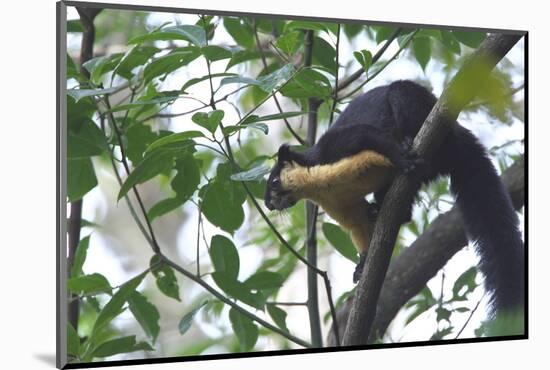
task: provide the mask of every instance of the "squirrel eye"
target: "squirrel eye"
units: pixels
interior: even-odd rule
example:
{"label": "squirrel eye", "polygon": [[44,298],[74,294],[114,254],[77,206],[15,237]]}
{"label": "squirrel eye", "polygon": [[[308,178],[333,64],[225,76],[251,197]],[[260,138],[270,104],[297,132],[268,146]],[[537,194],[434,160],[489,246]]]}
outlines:
{"label": "squirrel eye", "polygon": [[280,179],[276,177],[276,179],[275,177],[272,181],[272,186],[277,187],[280,185]]}

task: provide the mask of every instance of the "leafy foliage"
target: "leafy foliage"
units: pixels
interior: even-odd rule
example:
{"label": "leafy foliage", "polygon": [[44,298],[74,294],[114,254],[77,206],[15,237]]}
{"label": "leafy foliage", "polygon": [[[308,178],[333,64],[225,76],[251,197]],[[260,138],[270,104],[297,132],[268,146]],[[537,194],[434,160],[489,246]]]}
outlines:
{"label": "leafy foliage", "polygon": [[[197,260],[180,268],[196,265],[196,274],[188,270],[187,277],[218,292],[217,297],[190,298],[166,256],[154,255],[140,274],[116,287],[103,274],[82,269],[90,252],[90,236],[83,237],[77,248],[66,289],[82,302],[80,327],[67,326],[68,354],[78,362],[138,351],[154,351],[153,345],[162,338],[161,313],[157,307],[157,296],[166,297],[183,315],[176,326],[181,335],[191,338],[189,330],[199,319],[231,329],[219,338],[186,341],[178,355],[198,354],[217,344],[238,351],[253,351],[260,337],[277,336],[283,349],[296,339],[285,305],[276,303],[279,295],[301,264],[288,246],[303,256],[305,218],[301,208],[290,209],[285,222],[270,216],[271,226],[263,221],[263,209],[255,202],[265,194],[265,178],[273,162],[273,135],[281,135],[285,141],[293,140],[285,126],[294,127],[293,136],[306,137],[304,121],[308,113],[317,113],[320,133],[329,123],[329,118],[343,110],[347,98],[361,93],[361,81],[342,91],[336,91],[336,81],[346,80],[350,68],[360,67],[370,80],[396,60],[387,53],[377,62],[373,57],[379,47],[366,49],[365,37],[377,44],[396,41],[405,50],[399,55],[417,62],[422,71],[436,63],[444,63],[449,77],[465,54],[482,42],[487,35],[479,32],[425,29],[417,30],[389,27],[313,21],[221,16],[198,16],[195,24],[163,24],[147,32],[147,13],[139,14],[137,27],[119,32],[125,35],[121,51],[92,58],[83,65],[91,77],[85,78],[75,63],[74,53],[67,54],[67,191],[67,202],[82,199],[103,180],[103,170],[117,170],[122,179],[116,201],[125,198],[141,211],[132,193],[154,188],[165,194],[161,197],[143,197],[146,214],[137,215],[149,240],[148,222],[161,231],[170,215],[183,223],[198,215],[196,246],[178,242],[178,249],[196,252]],[[436,298],[428,286],[405,306],[410,309],[407,325],[427,311],[435,312],[437,328],[431,339],[442,339],[454,333],[454,316],[472,310],[465,302],[477,287],[475,268],[468,269],[455,281],[450,294]],[[506,99],[511,83],[510,73],[505,71],[493,78],[480,94],[481,106],[504,122],[521,115],[518,109],[511,110],[512,99]],[[355,264],[359,258],[350,236],[325,215],[319,215],[322,235],[332,247],[324,256],[337,252]],[[407,228],[412,235],[419,236],[431,221],[430,209],[439,208],[449,189],[442,182],[426,190],[433,202]],[[143,340],[119,331],[114,322],[124,311],[132,315]],[[243,248],[256,247],[262,255],[262,261],[250,261]],[[270,331],[259,327],[258,312],[275,326]],[[68,27],[71,34],[84,31],[79,21],[70,21]],[[345,57],[340,45],[345,40],[353,50]],[[148,274],[156,286],[139,288]],[[211,238],[203,231],[206,222],[215,229]],[[97,39],[109,43],[108,32],[100,31]],[[269,105],[273,96],[281,101],[281,109]],[[289,245],[282,245],[272,231],[277,230]],[[311,51],[306,44],[306,32],[312,32]],[[309,112],[311,100],[320,106],[315,112]],[[198,65],[204,69],[197,74],[187,73]],[[342,294],[336,303],[339,307],[350,292]],[[103,24],[102,16],[113,12],[103,10],[96,24]],[[488,333],[493,329],[482,327],[479,332]],[[220,33],[229,41],[218,42]]]}

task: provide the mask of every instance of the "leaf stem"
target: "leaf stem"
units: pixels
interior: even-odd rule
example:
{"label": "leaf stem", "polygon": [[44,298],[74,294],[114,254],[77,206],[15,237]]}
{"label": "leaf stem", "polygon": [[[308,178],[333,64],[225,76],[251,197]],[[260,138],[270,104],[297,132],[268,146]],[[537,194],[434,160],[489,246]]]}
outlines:
{"label": "leaf stem", "polygon": [[[377,70],[350,92],[338,98],[337,101],[341,101],[352,96],[363,88],[363,86],[369,82],[373,79],[385,69],[391,62],[397,58],[403,49],[405,49],[416,34],[420,30],[418,29],[413,32],[388,61],[387,61]],[[374,57],[373,62],[374,64]]]}

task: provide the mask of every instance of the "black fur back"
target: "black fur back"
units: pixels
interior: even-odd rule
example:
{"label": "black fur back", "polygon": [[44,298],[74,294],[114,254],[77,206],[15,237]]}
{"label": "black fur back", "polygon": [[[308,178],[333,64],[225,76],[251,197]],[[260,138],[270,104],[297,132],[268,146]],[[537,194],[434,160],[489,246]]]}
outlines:
{"label": "black fur back", "polygon": [[[485,285],[491,297],[491,303],[494,311],[517,309],[523,308],[524,296],[524,247],[518,227],[518,219],[509,196],[484,148],[470,131],[455,123],[455,125],[432,159],[428,159],[432,170],[426,181],[430,181],[441,175],[450,175],[453,193],[464,220],[469,239],[475,242],[480,259],[479,267],[485,278]],[[352,101],[325,135],[332,138],[340,136],[338,143],[320,138],[320,143],[330,149],[331,157],[338,158],[340,151],[346,155],[357,146],[356,143],[361,136],[356,126],[365,125],[373,128],[367,132],[382,132],[385,139],[390,138],[400,147],[405,142],[411,143],[426,118],[436,102],[436,98],[425,88],[411,81],[398,81],[388,85],[375,88]],[[355,134],[344,137],[338,134],[353,126]],[[395,148],[388,152],[394,154]],[[373,145],[369,142],[366,146]]]}

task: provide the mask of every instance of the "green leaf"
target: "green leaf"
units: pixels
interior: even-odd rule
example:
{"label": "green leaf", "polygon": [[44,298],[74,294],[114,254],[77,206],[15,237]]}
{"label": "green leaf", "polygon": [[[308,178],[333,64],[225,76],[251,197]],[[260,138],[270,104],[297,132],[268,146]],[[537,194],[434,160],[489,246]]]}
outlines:
{"label": "green leaf", "polygon": [[229,312],[229,317],[233,330],[239,341],[240,347],[240,352],[247,352],[252,350],[258,338],[259,332],[258,328],[251,319],[245,316],[238,311],[233,308],[231,308]]}
{"label": "green leaf", "polygon": [[180,25],[178,26],[166,27],[147,34],[138,36],[128,41],[128,44],[133,44],[142,43],[146,41],[156,41],[179,40],[186,40],[197,46],[201,47],[206,45],[206,35],[202,27],[194,25]]}
{"label": "green leaf", "polygon": [[197,188],[200,182],[200,170],[198,162],[191,153],[184,153],[181,157],[177,159],[174,168],[178,171],[171,183],[171,187],[177,194],[178,198],[186,200],[190,198]]}
{"label": "green leaf", "polygon": [[264,176],[271,171],[271,168],[265,165],[259,165],[247,170],[231,175],[231,179],[235,181],[257,181],[263,179]]}
{"label": "green leaf", "polygon": [[125,283],[124,283],[112,297],[109,302],[105,305],[99,314],[93,326],[90,341],[94,338],[120,313],[123,306],[147,274],[143,273]]}
{"label": "green leaf", "polygon": [[217,175],[214,181],[211,182],[200,190],[199,194],[203,200],[202,207],[203,213],[210,222],[226,231],[231,233],[240,227],[244,220],[244,214],[242,205],[246,199],[246,193],[240,184],[230,180],[231,173],[232,173],[231,164],[227,163],[218,164],[217,171]]}
{"label": "green leaf", "polygon": [[260,59],[261,57],[261,53],[257,50],[247,50],[249,49],[237,52],[235,52],[226,67],[226,70],[228,70],[232,67],[241,63],[256,59]]}
{"label": "green leaf", "polygon": [[202,27],[194,25],[179,25],[181,26],[168,27],[163,29],[164,32],[175,32],[181,34],[184,38],[188,40],[196,46],[202,47],[206,45],[206,35],[204,30]]}
{"label": "green leaf", "polygon": [[350,40],[359,34],[363,30],[365,26],[364,26],[360,24],[351,23],[347,23],[342,25],[343,26],[343,30],[345,34]]}
{"label": "green leaf", "polygon": [[348,234],[341,229],[340,226],[330,223],[323,223],[322,228],[324,234],[326,238],[337,251],[343,256],[355,263],[358,263],[359,257],[356,249],[351,239]]}
{"label": "green leaf", "polygon": [[79,33],[84,31],[84,29],[80,20],[81,19],[74,19],[72,20],[68,20],[66,24],[67,24],[67,32],[71,33]]}
{"label": "green leaf", "polygon": [[193,194],[197,188],[200,182],[200,170],[199,165],[191,153],[184,153],[176,162],[174,169],[178,172],[171,182],[171,187],[178,194],[174,197],[162,200],[155,204],[148,212],[148,214],[150,221],[179,207],[185,203]]}
{"label": "green leaf", "polygon": [[223,79],[220,84],[221,85],[233,84],[234,83],[249,85],[259,85],[259,81],[253,78],[242,76],[235,76],[235,75]]}
{"label": "green leaf", "polygon": [[145,155],[152,153],[156,149],[171,145],[175,143],[184,143],[189,142],[189,139],[200,137],[204,136],[202,132],[196,131],[190,130],[192,131],[187,131],[178,133],[174,133],[163,137],[156,140],[149,145],[145,151]]}
{"label": "green leaf", "polygon": [[441,36],[440,40],[445,47],[450,51],[458,55],[462,54],[461,53],[461,49],[460,44],[453,35],[450,31],[440,31],[441,35]]}
{"label": "green leaf", "polygon": [[255,42],[253,34],[248,26],[244,22],[241,18],[223,17],[223,23],[225,28],[238,45],[240,45],[247,49],[251,49],[255,47]]}
{"label": "green leaf", "polygon": [[69,130],[78,129],[82,123],[91,118],[98,108],[92,98],[88,97],[78,101],[70,96],[67,100],[67,125]]}
{"label": "green leaf", "polygon": [[93,156],[101,155],[108,148],[106,139],[100,128],[90,119],[86,119],[79,127],[74,127],[68,131],[67,138],[67,158],[72,159],[87,158]]}
{"label": "green leaf", "polygon": [[209,252],[215,272],[224,272],[233,279],[237,279],[239,272],[240,263],[237,249],[231,240],[221,235],[216,235],[212,237]]}
{"label": "green leaf", "polygon": [[269,131],[269,127],[264,123],[250,123],[252,124],[247,124],[235,125],[225,126],[223,130],[223,134],[226,135],[226,136],[243,129],[253,128],[261,131],[265,134],[267,135]]}
{"label": "green leaf", "polygon": [[231,58],[233,54],[232,51],[227,48],[215,45],[209,45],[204,47],[203,48],[202,46],[201,51],[205,58],[212,62]]}
{"label": "green leaf", "polygon": [[75,356],[78,356],[80,352],[80,339],[77,332],[76,331],[70,323],[67,323],[67,354]]}
{"label": "green leaf", "polygon": [[292,98],[303,98],[316,97],[325,98],[330,96],[332,89],[330,82],[326,76],[319,72],[313,69],[303,69],[294,75],[293,79],[281,88],[280,92],[285,96]]}
{"label": "green leaf", "polygon": [[292,55],[298,50],[299,46],[303,44],[303,33],[296,31],[293,31],[286,33],[281,36],[276,40],[275,45],[277,48],[281,50],[288,55]]}
{"label": "green leaf", "polygon": [[240,83],[248,85],[253,85],[257,86],[266,92],[270,93],[277,88],[282,85],[291,78],[295,71],[293,64],[288,64],[269,74],[261,76],[256,79],[251,78],[242,76],[236,76],[228,77],[223,79],[220,84],[223,85],[234,83]]}
{"label": "green leaf", "polygon": [[277,273],[269,271],[259,271],[248,278],[244,283],[248,288],[253,290],[272,289],[276,289],[280,288],[283,284],[284,280],[283,276]]}
{"label": "green leaf", "polygon": [[451,334],[454,329],[452,326],[439,330],[431,336],[430,340],[439,340],[443,339],[446,335]]}
{"label": "green leaf", "polygon": [[324,27],[329,31],[335,36],[338,34],[338,23],[328,22],[323,22]]}
{"label": "green leaf", "polygon": [[90,75],[90,80],[97,85],[101,83],[103,75],[115,69],[124,55],[121,53],[117,53],[115,54],[102,56],[91,59],[84,63],[83,66],[89,71]]}
{"label": "green leaf", "polygon": [[241,123],[242,124],[251,124],[251,123],[282,119],[286,118],[290,118],[307,114],[307,112],[301,111],[289,111],[291,112],[286,112],[268,115],[263,116],[251,115],[244,119]]}
{"label": "green leaf", "polygon": [[423,313],[427,311],[430,307],[429,307],[424,304],[418,304],[415,308],[415,310],[410,314],[405,323],[405,325],[407,325]]}
{"label": "green leaf", "polygon": [[208,113],[202,112],[195,113],[192,117],[192,121],[201,126],[205,128],[212,133],[214,133],[221,122],[225,114],[223,110],[214,110]]}
{"label": "green leaf", "polygon": [[71,269],[70,277],[75,278],[83,274],[82,268],[87,256],[87,252],[89,245],[90,236],[89,235],[80,240],[76,250],[75,255]]}
{"label": "green leaf", "polygon": [[78,294],[84,294],[99,293],[103,292],[111,294],[111,288],[110,282],[101,274],[95,273],[88,275],[83,275],[75,277],[68,279],[67,284],[67,288],[72,292]]}
{"label": "green leaf", "polygon": [[366,74],[368,74],[368,70],[369,70],[372,64],[372,55],[370,51],[366,50],[362,50],[360,51],[355,51],[353,54],[355,58],[363,68]]}
{"label": "green leaf", "polygon": [[415,309],[406,320],[406,325],[413,321],[417,317],[421,314],[425,312],[436,304],[437,302],[433,296],[430,289],[426,286],[420,293],[408,302],[406,303],[405,307],[409,308],[411,307],[415,307]]}
{"label": "green leaf", "polygon": [[289,63],[269,74],[262,76],[258,78],[259,83],[258,86],[259,87],[266,92],[270,93],[277,88],[290,79],[294,74],[296,70],[294,66]]}
{"label": "green leaf", "polygon": [[77,102],[82,99],[87,97],[103,95],[108,95],[116,91],[120,90],[120,86],[115,86],[117,87],[113,87],[105,89],[68,89],[67,94],[71,97]]}
{"label": "green leaf", "polygon": [[270,316],[278,327],[287,332],[289,332],[289,331],[286,324],[286,320],[287,314],[285,311],[273,304],[267,304],[267,310]]}
{"label": "green leaf", "polygon": [[201,308],[205,306],[208,302],[208,300],[204,300],[204,301],[192,310],[185,315],[183,317],[180,321],[178,327],[180,334],[183,335],[188,331],[192,324],[194,318]]}
{"label": "green leaf", "polygon": [[143,108],[147,106],[152,106],[157,104],[170,103],[176,100],[178,96],[171,95],[169,96],[163,96],[158,98],[141,100],[137,100],[131,103],[122,104],[115,106],[111,109],[105,112],[113,112],[124,111],[137,108]]}
{"label": "green leaf", "polygon": [[136,185],[144,182],[163,172],[168,171],[173,167],[173,154],[166,151],[155,151],[144,158],[134,170],[129,175],[122,185],[117,198],[119,200],[126,195],[131,188]]}
{"label": "green leaf", "polygon": [[247,285],[237,280],[227,273],[219,271],[214,271],[211,275],[214,281],[218,286],[221,289],[230,296],[248,305],[259,309],[263,309],[265,302],[265,298],[263,294],[259,292],[254,293],[250,291]]}
{"label": "green leaf", "polygon": [[316,22],[306,21],[289,21],[285,26],[284,31],[285,33],[290,31],[293,30],[299,29],[300,30],[306,30],[321,31],[328,32],[328,31],[324,24]]}
{"label": "green leaf", "polygon": [[162,200],[158,202],[149,209],[147,213],[148,217],[151,222],[155,219],[178,208],[184,204],[187,199],[181,199],[177,197],[173,197],[171,198],[167,198]]}
{"label": "green leaf", "polygon": [[68,53],[67,52],[66,58],[67,78],[68,79],[73,78],[80,81],[82,77],[78,68]]}
{"label": "green leaf", "polygon": [[414,37],[412,44],[413,51],[416,59],[424,71],[431,57],[431,39],[427,37]]}
{"label": "green leaf", "polygon": [[247,184],[250,190],[254,197],[260,199],[264,199],[265,192],[267,184],[266,180],[262,178],[262,180],[254,182],[250,182]]}
{"label": "green leaf", "polygon": [[180,90],[184,92],[190,87],[194,85],[203,81],[209,80],[211,78],[223,77],[234,76],[238,76],[234,73],[213,73],[213,74],[191,79],[186,82],[182,87]]}
{"label": "green leaf", "polygon": [[144,84],[146,84],[158,76],[166,75],[188,64],[201,55],[200,49],[193,47],[188,47],[186,48],[181,48],[175,49],[171,52],[154,60],[147,65],[144,70]]}
{"label": "green leaf", "polygon": [[204,214],[208,221],[226,231],[232,233],[240,227],[244,221],[244,212],[242,208],[242,202],[238,202],[239,193],[243,193],[240,183],[215,181],[207,185],[204,191],[202,209]]}
{"label": "green leaf", "polygon": [[126,132],[126,137],[128,143],[125,148],[125,153],[128,159],[130,159],[134,165],[139,164],[148,145],[155,141],[158,137],[158,135],[152,132],[150,125],[139,123],[138,124],[134,124],[129,127]]}
{"label": "green leaf", "polygon": [[453,36],[461,43],[471,48],[477,48],[484,41],[486,37],[486,33],[482,32],[466,31],[451,31]]}
{"label": "green leaf", "polygon": [[69,202],[73,202],[80,199],[98,184],[91,158],[83,158],[79,159],[67,159],[67,194]]}
{"label": "green leaf", "polygon": [[456,307],[458,308],[454,308],[453,311],[461,313],[469,312],[470,310],[470,308],[466,307]]}
{"label": "green leaf", "polygon": [[390,38],[390,37],[396,29],[396,28],[392,27],[382,26],[374,26],[376,27],[372,27],[376,32],[376,37],[375,39],[377,43],[378,44]]}
{"label": "green leaf", "polygon": [[132,70],[137,67],[143,65],[154,55],[160,51],[157,47],[138,45],[133,45],[125,54],[121,59],[119,63],[113,71],[113,78],[117,74],[129,80],[133,77]]}
{"label": "green leaf", "polygon": [[444,320],[448,322],[450,325],[450,317],[452,313],[453,312],[443,307],[439,306],[436,310],[436,315],[437,313],[436,319],[438,322]]}
{"label": "green leaf", "polygon": [[151,258],[150,263],[151,270],[153,275],[156,279],[156,283],[158,288],[161,292],[167,296],[177,300],[177,301],[181,301],[179,293],[179,286],[174,272],[172,268],[168,265],[164,263],[159,264],[161,259],[156,255]]}
{"label": "green leaf", "polygon": [[160,331],[159,321],[160,315],[157,309],[153,304],[149,302],[145,296],[135,290],[130,296],[128,300],[129,308],[132,313],[148,337],[151,338],[154,344]]}
{"label": "green leaf", "polygon": [[334,75],[336,70],[336,51],[334,47],[326,41],[319,37],[315,37],[313,41],[312,60],[313,64],[320,65],[326,68]]}
{"label": "green leaf", "polygon": [[[469,293],[473,291],[477,286],[475,279],[477,275],[477,269],[474,265],[461,274],[454,283],[452,291],[454,297],[465,297]],[[463,294],[459,294],[465,286],[467,288]]]}
{"label": "green leaf", "polygon": [[132,336],[121,337],[107,341],[99,345],[92,353],[92,357],[107,357],[123,353],[127,353],[142,350],[147,351],[151,351],[155,350],[147,343],[143,342],[136,343],[136,338],[133,334]]}

